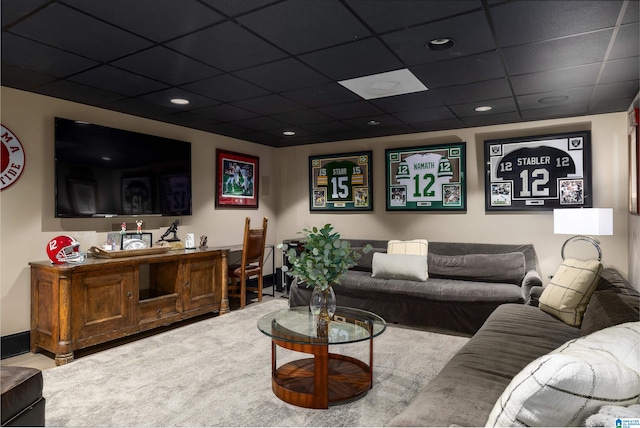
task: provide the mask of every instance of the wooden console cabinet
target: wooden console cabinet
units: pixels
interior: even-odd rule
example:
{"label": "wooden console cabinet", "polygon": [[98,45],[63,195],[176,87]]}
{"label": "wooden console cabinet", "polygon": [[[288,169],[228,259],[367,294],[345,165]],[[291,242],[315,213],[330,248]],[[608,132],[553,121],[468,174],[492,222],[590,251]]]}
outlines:
{"label": "wooden console cabinet", "polygon": [[229,312],[229,303],[227,293],[227,273],[228,249],[197,249],[193,250],[174,250],[161,254],[109,259],[89,258],[82,264],[53,265],[50,261],[31,262],[31,322],[30,343],[31,351],[36,352],[40,348],[54,353],[56,365],[61,365],[73,361],[74,351],[210,312],[218,312],[222,314]]}

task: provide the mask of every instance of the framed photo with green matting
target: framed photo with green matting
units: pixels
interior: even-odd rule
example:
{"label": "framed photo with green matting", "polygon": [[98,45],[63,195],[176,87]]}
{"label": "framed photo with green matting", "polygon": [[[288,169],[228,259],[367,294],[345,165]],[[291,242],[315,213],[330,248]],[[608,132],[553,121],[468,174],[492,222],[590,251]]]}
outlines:
{"label": "framed photo with green matting", "polygon": [[466,211],[466,142],[405,148],[385,149],[386,178],[386,211]]}
{"label": "framed photo with green matting", "polygon": [[371,151],[317,156],[309,156],[309,201],[310,211],[371,211],[373,207],[372,172],[371,168],[372,156]]}

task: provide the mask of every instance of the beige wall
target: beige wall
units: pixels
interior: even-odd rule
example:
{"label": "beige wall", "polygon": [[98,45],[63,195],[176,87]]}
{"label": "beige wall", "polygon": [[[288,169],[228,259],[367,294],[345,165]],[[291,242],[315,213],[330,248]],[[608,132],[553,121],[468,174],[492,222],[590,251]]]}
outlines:
{"label": "beige wall", "polygon": [[[293,147],[278,150],[279,164],[287,166],[279,169],[281,187],[278,211],[278,240],[294,237],[301,228],[332,223],[344,238],[404,239],[423,238],[435,241],[516,243],[533,243],[538,255],[541,272],[545,277],[554,273],[561,261],[560,250],[568,236],[553,234],[553,216],[551,212],[522,213],[510,214],[503,213],[487,214],[484,208],[484,191],[483,144],[484,140],[580,130],[591,130],[592,138],[594,207],[614,207],[614,236],[600,236],[604,264],[618,269],[626,276],[628,271],[627,158],[626,113],[619,113],[558,120],[544,121],[379,138],[346,143],[340,142]],[[468,204],[466,213],[443,213],[385,212],[385,148],[456,142],[463,141],[467,143],[467,168]],[[373,149],[374,212],[346,214],[308,213],[308,156],[358,150]],[[576,242],[567,247],[566,256],[595,257],[595,249],[585,242]]]}
{"label": "beige wall", "polygon": [[[111,223],[134,222],[133,218],[113,219],[60,219],[54,217],[53,157],[54,121],[55,116],[86,121],[112,127],[192,142],[193,215],[181,217],[144,217],[144,229],[153,233],[154,240],[158,239],[175,218],[180,220],[178,236],[183,239],[186,233],[195,233],[196,237],[207,234],[209,246],[241,244],[245,217],[249,216],[257,223],[265,215],[272,219],[274,231],[278,192],[274,178],[275,164],[275,149],[226,137],[34,94],[1,87],[1,120],[20,140],[25,150],[26,164],[23,174],[14,185],[0,193],[0,265],[1,295],[0,320],[2,336],[30,330],[30,280],[29,261],[48,259],[44,248],[50,239],[63,233],[72,235],[80,242],[82,251],[106,241],[106,232],[111,230]],[[258,210],[215,209],[215,153],[216,147],[260,156],[259,173],[262,182]],[[275,233],[268,235],[268,240],[275,243]]]}
{"label": "beige wall", "polygon": [[[518,214],[484,214],[483,143],[484,139],[503,138],[586,129],[592,130],[593,156],[594,207],[614,207],[614,237],[601,237],[605,265],[617,267],[626,277],[631,263],[628,250],[629,218],[627,214],[627,166],[626,113],[457,130],[362,140],[346,143],[331,143],[276,149],[207,133],[2,87],[1,111],[2,123],[13,131],[23,144],[27,158],[25,172],[16,184],[0,193],[0,320],[2,336],[30,330],[30,294],[29,261],[46,259],[45,246],[50,239],[62,233],[70,234],[80,241],[83,249],[102,243],[114,219],[55,219],[53,209],[53,117],[59,116],[192,142],[193,174],[193,215],[180,218],[179,237],[189,232],[209,236],[209,246],[228,245],[241,242],[243,218],[248,215],[257,220],[264,215],[270,216],[269,242],[274,243],[294,236],[301,228],[330,222],[347,238],[407,239],[417,237],[440,241],[516,243],[531,242],[536,246],[543,276],[552,274],[560,262],[560,248],[567,237],[553,235],[552,213]],[[467,141],[468,213],[389,213],[385,211],[384,148],[453,142]],[[374,193],[374,211],[367,214],[310,214],[308,208],[308,155],[373,149]],[[258,210],[214,209],[215,148],[222,148],[260,156],[260,205]],[[174,218],[145,218],[145,229],[152,231],[156,240]],[[581,248],[578,242],[576,251],[593,256],[593,248]],[[637,237],[639,228],[636,221],[634,228]]]}

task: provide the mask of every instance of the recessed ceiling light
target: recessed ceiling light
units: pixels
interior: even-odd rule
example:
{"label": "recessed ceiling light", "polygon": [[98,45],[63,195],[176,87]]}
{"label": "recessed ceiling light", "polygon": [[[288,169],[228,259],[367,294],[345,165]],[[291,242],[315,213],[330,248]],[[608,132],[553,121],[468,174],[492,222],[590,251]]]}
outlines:
{"label": "recessed ceiling light", "polygon": [[445,50],[451,48],[455,44],[455,40],[451,38],[445,37],[439,37],[441,38],[436,38],[429,41],[426,46],[432,50]]}
{"label": "recessed ceiling light", "polygon": [[296,135],[296,132],[294,131],[283,131],[283,135],[288,136],[292,136]]}
{"label": "recessed ceiling light", "polygon": [[538,99],[538,103],[542,103],[546,104],[562,102],[570,98],[567,96],[549,96],[551,97],[546,97],[539,100]]}
{"label": "recessed ceiling light", "polygon": [[181,98],[173,98],[169,101],[172,103],[178,105],[185,105],[189,104],[189,100]]}
{"label": "recessed ceiling light", "polygon": [[365,123],[369,126],[376,126],[381,124],[381,122],[377,120],[370,120]]}
{"label": "recessed ceiling light", "polygon": [[110,161],[111,159],[111,158],[107,156],[104,156],[100,158],[105,161]]}
{"label": "recessed ceiling light", "polygon": [[477,108],[476,106],[474,110],[478,112],[484,112],[492,110],[492,107],[490,106],[478,106]]}

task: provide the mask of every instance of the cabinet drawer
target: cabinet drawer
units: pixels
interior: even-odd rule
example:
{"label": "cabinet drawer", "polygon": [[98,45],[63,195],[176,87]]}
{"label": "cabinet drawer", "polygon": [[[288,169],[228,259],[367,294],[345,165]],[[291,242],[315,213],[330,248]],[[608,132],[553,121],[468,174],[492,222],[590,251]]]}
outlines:
{"label": "cabinet drawer", "polygon": [[177,305],[178,295],[177,293],[173,293],[150,299],[139,302],[140,322],[152,321],[177,314]]}

